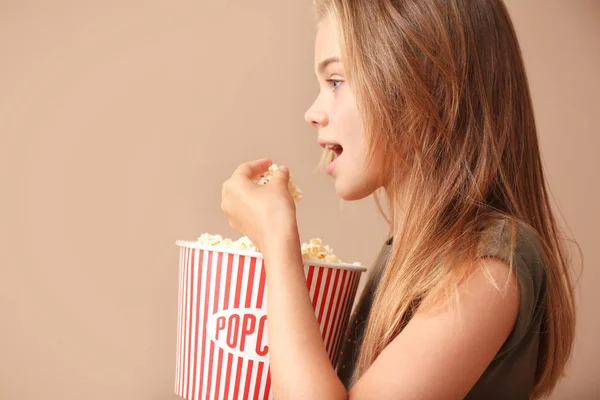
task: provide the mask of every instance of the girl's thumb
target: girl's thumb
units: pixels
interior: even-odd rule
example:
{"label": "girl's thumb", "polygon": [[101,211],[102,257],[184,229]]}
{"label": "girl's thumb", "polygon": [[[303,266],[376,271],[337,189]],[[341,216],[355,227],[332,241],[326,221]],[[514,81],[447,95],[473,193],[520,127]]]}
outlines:
{"label": "girl's thumb", "polygon": [[286,185],[289,181],[289,171],[287,167],[283,166],[279,166],[279,168],[274,171],[273,175],[273,179],[282,183],[286,183]]}

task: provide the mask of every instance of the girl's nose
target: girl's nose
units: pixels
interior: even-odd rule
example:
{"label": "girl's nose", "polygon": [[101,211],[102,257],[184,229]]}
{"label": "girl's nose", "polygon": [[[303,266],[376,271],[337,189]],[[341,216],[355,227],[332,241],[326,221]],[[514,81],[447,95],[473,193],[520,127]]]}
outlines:
{"label": "girl's nose", "polygon": [[328,121],[327,113],[323,110],[316,107],[316,103],[312,103],[314,104],[308,109],[305,114],[305,118],[306,122],[315,127],[323,127],[327,125]]}

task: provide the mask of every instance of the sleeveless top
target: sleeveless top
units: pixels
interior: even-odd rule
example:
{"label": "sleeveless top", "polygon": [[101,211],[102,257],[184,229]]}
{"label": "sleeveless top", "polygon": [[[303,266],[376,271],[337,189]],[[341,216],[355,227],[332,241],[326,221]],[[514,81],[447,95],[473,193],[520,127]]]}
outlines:
{"label": "sleeveless top", "polygon": [[[528,399],[534,385],[546,288],[546,273],[539,244],[532,229],[520,222],[517,226],[517,233],[513,258],[513,266],[520,288],[520,304],[518,317],[511,333],[493,360],[465,398],[470,400],[477,399],[493,400],[498,399]],[[337,363],[337,374],[348,391],[353,384],[357,358],[376,288],[384,270],[391,246],[392,238],[384,244],[349,322]],[[504,219],[495,222],[485,234],[491,234],[491,244],[483,255],[499,258],[509,263],[510,257],[510,249],[511,229]]]}

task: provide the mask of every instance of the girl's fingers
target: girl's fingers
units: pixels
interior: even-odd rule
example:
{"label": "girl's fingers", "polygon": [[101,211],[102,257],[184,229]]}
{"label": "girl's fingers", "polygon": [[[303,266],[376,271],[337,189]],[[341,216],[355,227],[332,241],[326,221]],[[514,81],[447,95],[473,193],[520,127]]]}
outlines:
{"label": "girl's fingers", "polygon": [[270,166],[272,165],[272,161],[269,159],[261,159],[247,162],[242,164],[235,170],[234,175],[241,175],[251,179],[267,171]]}
{"label": "girl's fingers", "polygon": [[289,182],[289,172],[288,168],[284,166],[280,166],[279,169],[275,170],[273,174],[272,182],[280,183],[287,186]]}

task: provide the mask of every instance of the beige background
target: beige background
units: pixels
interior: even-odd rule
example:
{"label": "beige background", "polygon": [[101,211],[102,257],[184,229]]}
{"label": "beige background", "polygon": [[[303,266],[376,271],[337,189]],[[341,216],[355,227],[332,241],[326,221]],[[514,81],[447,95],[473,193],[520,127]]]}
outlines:
{"label": "beige background", "polygon": [[[205,231],[233,235],[219,209],[221,184],[240,161],[265,155],[287,164],[306,195],[299,209],[302,238],[321,236],[345,259],[371,263],[384,237],[386,229],[371,200],[343,204],[342,211],[329,178],[313,171],[320,154],[313,131],[302,119],[318,88],[313,76],[313,27],[311,1],[166,1],[0,1],[0,399],[173,399],[178,253],[175,239],[193,239]],[[600,81],[600,1],[509,0],[509,6],[521,40],[535,102],[542,149],[550,185],[559,207],[585,254],[585,268],[579,284],[579,327],[572,369],[554,399],[600,399],[600,356],[598,306],[600,248],[596,242],[600,213],[598,204]]]}

